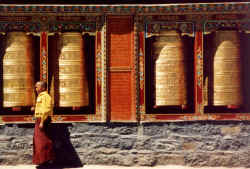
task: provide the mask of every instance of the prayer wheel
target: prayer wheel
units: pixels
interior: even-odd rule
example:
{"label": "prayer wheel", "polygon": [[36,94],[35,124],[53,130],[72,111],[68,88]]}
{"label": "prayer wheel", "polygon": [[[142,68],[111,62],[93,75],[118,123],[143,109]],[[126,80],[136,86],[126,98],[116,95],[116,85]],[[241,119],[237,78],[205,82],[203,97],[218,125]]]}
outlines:
{"label": "prayer wheel", "polygon": [[240,37],[238,31],[219,31],[215,33],[214,41],[215,47],[215,52],[213,60],[213,99],[213,105],[218,106],[239,106],[243,104],[242,87],[242,74],[240,52]]}
{"label": "prayer wheel", "polygon": [[34,83],[34,66],[33,62],[34,56],[34,52],[32,46],[32,38],[23,32],[11,32],[7,34],[7,43],[5,53],[3,57],[3,107],[12,107],[31,106],[33,105]]}
{"label": "prayer wheel", "polygon": [[155,37],[155,41],[153,43],[153,56],[155,61],[154,65],[155,75],[155,106],[180,106],[185,107],[187,103],[187,99],[185,67],[185,61],[183,44],[181,36],[177,31],[165,31],[161,32],[159,36]]}
{"label": "prayer wheel", "polygon": [[89,103],[89,95],[87,79],[86,75],[85,64],[84,48],[82,34],[75,32],[65,32],[67,33],[62,33],[59,39],[60,43],[60,52],[58,60],[58,75],[55,80],[57,84],[59,90],[58,95],[59,96],[58,103],[58,107],[78,107],[87,106]]}

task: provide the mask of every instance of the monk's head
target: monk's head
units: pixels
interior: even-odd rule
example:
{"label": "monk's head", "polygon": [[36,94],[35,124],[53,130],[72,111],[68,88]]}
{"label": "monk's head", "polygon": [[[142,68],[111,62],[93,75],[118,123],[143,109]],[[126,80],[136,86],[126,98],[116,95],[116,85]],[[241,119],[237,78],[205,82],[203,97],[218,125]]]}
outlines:
{"label": "monk's head", "polygon": [[36,91],[38,94],[42,92],[47,90],[47,83],[43,81],[38,81],[37,83],[36,81],[35,87]]}

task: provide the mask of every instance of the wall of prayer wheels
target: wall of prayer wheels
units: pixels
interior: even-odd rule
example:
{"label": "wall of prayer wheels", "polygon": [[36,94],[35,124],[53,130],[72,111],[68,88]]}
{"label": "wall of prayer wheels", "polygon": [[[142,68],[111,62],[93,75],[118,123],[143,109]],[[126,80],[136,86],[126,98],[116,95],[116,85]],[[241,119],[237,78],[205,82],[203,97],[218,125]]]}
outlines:
{"label": "wall of prayer wheels", "polygon": [[[35,7],[26,5],[14,6],[0,6],[0,14],[1,82],[0,86],[1,108],[0,112],[10,111],[17,107],[29,107],[33,105],[35,100],[34,85],[38,75],[43,80],[48,82],[48,89],[53,98],[54,105],[57,110],[55,115],[56,120],[81,121],[112,121],[116,122],[143,121],[143,122],[177,120],[194,120],[221,119],[250,119],[250,100],[250,93],[248,75],[250,71],[248,57],[250,53],[248,47],[250,27],[249,3],[207,3],[194,5],[189,3],[179,4],[154,5],[134,4],[127,6],[123,4],[106,6],[99,4],[63,7],[59,5],[51,6],[35,5]],[[34,47],[34,39],[39,40],[40,48]],[[33,114],[27,111],[28,119]],[[15,115],[14,110],[11,115]],[[39,71],[35,71],[38,67]]]}

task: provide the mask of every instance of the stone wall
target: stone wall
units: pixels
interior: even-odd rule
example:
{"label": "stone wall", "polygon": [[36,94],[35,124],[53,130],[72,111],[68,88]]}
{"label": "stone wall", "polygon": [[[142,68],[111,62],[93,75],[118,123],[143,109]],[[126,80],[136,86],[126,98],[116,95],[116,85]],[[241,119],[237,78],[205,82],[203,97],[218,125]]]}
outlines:
{"label": "stone wall", "polygon": [[[118,123],[104,124],[94,123],[52,124],[52,131],[57,158],[56,162],[65,165],[97,164],[102,165],[114,165],[131,166],[135,165],[148,166],[173,164],[195,166],[207,166],[250,167],[250,122],[217,122],[206,121],[202,122],[179,122],[139,124],[135,123]],[[32,146],[33,124],[13,124],[0,126],[0,165],[7,164],[30,164],[32,161]]]}

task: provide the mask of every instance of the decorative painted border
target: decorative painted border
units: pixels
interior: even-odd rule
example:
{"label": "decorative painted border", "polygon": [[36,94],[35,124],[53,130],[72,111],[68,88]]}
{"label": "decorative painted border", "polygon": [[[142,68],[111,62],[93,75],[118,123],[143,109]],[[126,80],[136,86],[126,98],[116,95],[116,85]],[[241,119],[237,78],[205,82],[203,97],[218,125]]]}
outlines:
{"label": "decorative painted border", "polygon": [[107,91],[107,72],[108,68],[107,54],[107,46],[106,48],[107,40],[107,18],[105,17],[103,17],[103,24],[104,22],[102,29],[102,62],[102,70],[101,68],[102,76],[102,84],[101,82],[102,89],[101,87],[102,94],[102,98],[101,96],[102,101],[101,105],[102,115],[102,121],[107,121],[108,117],[107,110],[108,112]]}
{"label": "decorative painted border", "polygon": [[5,4],[0,6],[0,13],[58,13],[110,13],[114,14],[114,13],[137,14],[148,14],[146,13],[155,14],[169,14],[174,13],[179,14],[202,13],[200,14],[209,13],[248,13],[250,8],[250,2],[237,2],[239,3],[232,2],[229,3],[204,3],[196,4],[192,3],[188,4],[173,4],[147,5],[143,4],[135,5],[126,5],[128,4],[122,5],[19,5]]}
{"label": "decorative painted border", "polygon": [[96,24],[95,22],[91,23],[72,23],[56,22],[51,22],[53,23],[49,23],[49,32],[59,32],[70,31],[75,30],[73,31],[88,32],[95,32],[96,30]]}
{"label": "decorative painted border", "polygon": [[227,28],[232,28],[243,31],[249,31],[250,29],[250,19],[245,19],[243,20],[209,20],[204,23],[204,32],[208,32],[217,31],[218,29]]}
{"label": "decorative painted border", "polygon": [[211,120],[236,121],[241,121],[250,120],[250,114],[238,113],[231,113],[229,114],[212,114],[194,115],[187,115],[177,114],[179,115],[173,114],[169,115],[163,114],[155,114],[157,115],[151,114],[143,115],[141,120],[143,123],[152,122],[161,122],[180,121],[204,121]]}
{"label": "decorative painted border", "polygon": [[136,56],[138,59],[137,64],[138,64],[136,72],[137,76],[137,89],[136,87],[137,93],[137,109],[139,116],[138,114],[138,119],[141,120],[142,113],[143,114],[145,114],[145,80],[144,82],[145,76],[145,58],[144,60],[145,54],[145,27],[144,18],[141,16],[137,16],[135,19],[135,23],[136,29],[135,33],[137,38],[136,37],[135,41],[138,46],[137,47]]}
{"label": "decorative painted border", "polygon": [[[11,116],[0,116],[2,118],[2,122],[3,124],[14,123],[34,123],[35,121],[35,119],[30,115],[15,115]],[[52,121],[53,123],[57,123],[74,122],[87,122],[88,120],[86,116],[78,115],[69,116],[67,115],[55,115],[52,117]]]}
{"label": "decorative painted border", "polygon": [[0,16],[0,32],[19,31],[38,33],[43,31],[44,32],[55,33],[53,32],[75,31],[84,32],[95,33],[98,29],[100,30],[104,22],[104,16],[94,16],[96,15],[90,16],[50,16],[52,17],[35,15],[33,16],[1,16],[5,14],[1,14]]}
{"label": "decorative painted border", "polygon": [[[139,120],[143,123],[153,122],[157,122],[186,121],[202,121],[213,120],[234,121],[248,121],[250,120],[250,116],[249,114],[241,113],[231,113],[229,114],[213,114],[193,115],[185,115],[179,114],[177,115],[173,114],[169,115],[163,114],[158,114],[154,115],[154,114],[141,115],[141,120]],[[88,121],[90,120],[87,116],[77,115],[71,116],[65,115],[61,115],[59,116],[53,116],[52,118],[52,122],[55,123],[62,123],[83,122],[105,122],[105,120],[100,120],[97,117],[97,121],[93,120]],[[16,123],[34,123],[34,120],[32,116],[24,115],[20,115],[18,116],[0,116],[0,121],[2,118],[2,124],[6,124],[11,123],[11,124]],[[0,123],[1,125],[1,120]]]}
{"label": "decorative painted border", "polygon": [[[136,81],[135,79],[136,85],[136,117],[137,121],[140,121],[141,107],[142,103],[140,102],[145,100],[141,98],[141,93],[142,95],[140,88],[141,90],[141,70],[144,74],[144,68],[143,70],[139,69],[141,68],[141,59],[143,59],[140,54],[141,48],[140,43],[141,45],[140,30],[140,19],[137,15],[134,19],[134,34],[135,52],[134,50],[135,57],[135,61],[136,65],[135,70]],[[144,95],[144,92],[143,93]]]}
{"label": "decorative painted border", "polygon": [[40,23],[30,22],[15,23],[7,22],[1,22],[0,20],[0,32],[18,31],[31,32],[40,32]]}
{"label": "decorative painted border", "polygon": [[134,42],[134,49],[133,53],[134,57],[134,66],[133,64],[134,70],[134,75],[133,79],[135,88],[135,97],[134,99],[135,107],[134,111],[135,110],[136,121],[140,121],[140,114],[139,107],[140,101],[139,84],[139,60],[140,58],[138,57],[139,47],[138,31],[139,27],[137,23],[137,17],[133,17],[133,21],[134,25],[133,27],[134,33],[133,32],[134,38],[133,36]]}
{"label": "decorative painted border", "polygon": [[40,35],[40,80],[42,81],[46,81],[47,83],[48,79],[48,70],[47,72],[48,68],[48,33],[46,32],[41,32]]}
{"label": "decorative painted border", "polygon": [[[201,32],[200,30],[195,33],[194,52],[194,70],[195,76],[194,81],[195,79],[194,87],[195,91],[194,95],[195,99],[195,115],[200,115],[204,113],[203,98],[203,51],[204,53],[203,46],[203,40],[204,42],[203,36],[203,32]],[[200,25],[196,26],[199,27],[200,27]]]}
{"label": "decorative painted border", "polygon": [[185,22],[187,21],[180,22],[162,21],[157,22],[153,21],[154,22],[146,23],[145,34],[146,32],[146,38],[154,35],[158,35],[161,31],[170,30],[178,30],[182,33],[193,34],[194,32],[194,23],[192,22]]}

